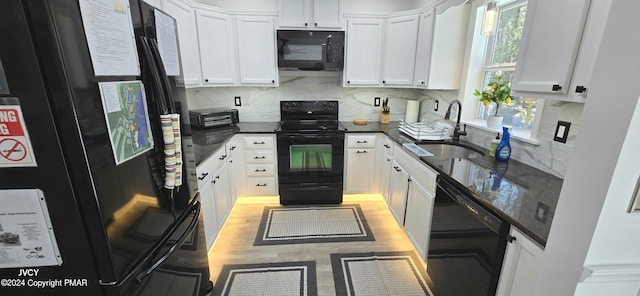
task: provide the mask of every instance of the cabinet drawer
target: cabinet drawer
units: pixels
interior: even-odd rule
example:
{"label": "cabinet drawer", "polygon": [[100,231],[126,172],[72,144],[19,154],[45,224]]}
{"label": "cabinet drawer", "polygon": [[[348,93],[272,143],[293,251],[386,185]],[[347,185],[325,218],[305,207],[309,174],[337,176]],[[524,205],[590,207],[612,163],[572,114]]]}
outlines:
{"label": "cabinet drawer", "polygon": [[274,146],[274,138],[271,136],[245,136],[244,139],[245,148],[249,149],[253,149],[258,148],[256,149],[267,148],[273,148]]}
{"label": "cabinet drawer", "polygon": [[382,148],[388,156],[393,154],[394,145],[394,141],[390,139],[387,136],[383,135],[382,136]]}
{"label": "cabinet drawer", "polygon": [[246,151],[245,156],[246,160],[244,161],[247,163],[273,163],[274,159],[274,154],[273,150],[269,149],[252,149]]}
{"label": "cabinet drawer", "polygon": [[209,179],[213,174],[216,171],[225,163],[226,156],[225,147],[223,146],[202,162],[196,167],[196,175],[198,182],[198,187],[201,188],[204,182],[209,180]]}
{"label": "cabinet drawer", "polygon": [[248,195],[254,196],[271,195],[276,195],[276,187],[277,185],[275,181],[275,177],[247,177],[246,182],[247,190]]}
{"label": "cabinet drawer", "polygon": [[226,150],[228,157],[231,157],[235,151],[236,151],[241,148],[242,139],[237,136],[234,136],[229,142],[225,144]]}
{"label": "cabinet drawer", "polygon": [[349,148],[374,148],[375,146],[376,135],[348,135],[347,142],[348,149]]}
{"label": "cabinet drawer", "polygon": [[246,175],[249,176],[274,176],[274,170],[275,172],[274,165],[272,164],[247,164],[246,167]]}

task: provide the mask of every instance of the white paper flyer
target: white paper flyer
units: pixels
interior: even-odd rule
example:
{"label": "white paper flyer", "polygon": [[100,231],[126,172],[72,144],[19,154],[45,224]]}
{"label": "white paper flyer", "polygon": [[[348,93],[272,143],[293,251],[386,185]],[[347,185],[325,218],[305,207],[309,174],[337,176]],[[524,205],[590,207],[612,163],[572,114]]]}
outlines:
{"label": "white paper flyer", "polygon": [[14,189],[10,190],[0,190],[0,268],[7,268],[30,267],[61,265],[62,261],[57,244],[42,191],[38,189]]}

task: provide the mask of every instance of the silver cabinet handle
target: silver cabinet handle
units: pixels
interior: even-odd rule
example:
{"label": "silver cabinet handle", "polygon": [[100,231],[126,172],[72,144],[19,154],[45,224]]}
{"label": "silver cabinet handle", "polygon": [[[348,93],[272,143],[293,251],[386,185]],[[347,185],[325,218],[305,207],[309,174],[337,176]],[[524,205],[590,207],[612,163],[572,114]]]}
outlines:
{"label": "silver cabinet handle", "polygon": [[255,185],[258,187],[265,187],[268,185],[266,184],[261,184],[259,183]]}
{"label": "silver cabinet handle", "polygon": [[356,153],[368,153],[365,149],[364,151],[357,150]]}
{"label": "silver cabinet handle", "polygon": [[254,159],[266,159],[266,156],[255,156]]}
{"label": "silver cabinet handle", "polygon": [[263,141],[259,142],[255,141],[252,143],[255,145],[262,145],[266,143]]}
{"label": "silver cabinet handle", "polygon": [[266,169],[255,169],[255,172],[266,172]]}
{"label": "silver cabinet handle", "polygon": [[356,141],[356,143],[361,144],[367,143],[369,142],[365,140],[363,141]]}

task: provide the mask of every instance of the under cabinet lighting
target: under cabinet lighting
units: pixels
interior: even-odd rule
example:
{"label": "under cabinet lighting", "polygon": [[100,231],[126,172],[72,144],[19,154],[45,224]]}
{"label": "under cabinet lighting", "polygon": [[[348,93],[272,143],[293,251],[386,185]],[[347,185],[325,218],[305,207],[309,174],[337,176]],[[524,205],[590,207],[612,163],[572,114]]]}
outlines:
{"label": "under cabinet lighting", "polygon": [[495,34],[496,30],[498,11],[498,5],[497,1],[493,0],[487,0],[487,1],[483,18],[482,35],[491,35]]}

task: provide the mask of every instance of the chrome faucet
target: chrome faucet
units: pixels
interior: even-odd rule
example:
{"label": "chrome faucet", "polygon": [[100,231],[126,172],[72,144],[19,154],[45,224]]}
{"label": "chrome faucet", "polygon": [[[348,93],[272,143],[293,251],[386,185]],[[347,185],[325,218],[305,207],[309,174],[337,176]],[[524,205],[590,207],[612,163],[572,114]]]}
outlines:
{"label": "chrome faucet", "polygon": [[460,124],[461,114],[462,108],[461,101],[457,99],[455,99],[450,103],[448,107],[444,118],[445,120],[449,120],[450,118],[451,108],[452,110],[453,105],[457,103],[458,107],[457,118],[456,124],[454,128],[452,139],[454,142],[458,142],[460,136],[464,136],[467,135],[466,129],[466,125],[465,123],[464,128],[461,132],[460,128]]}

